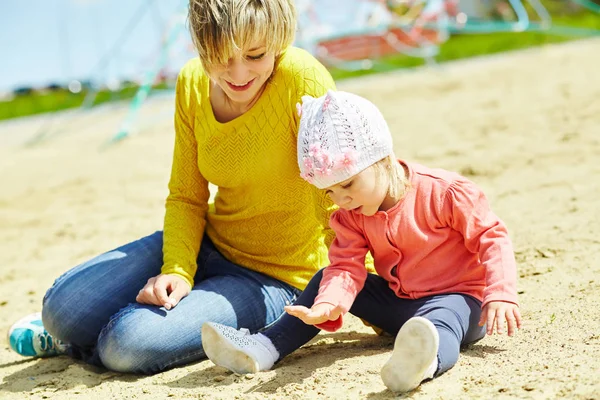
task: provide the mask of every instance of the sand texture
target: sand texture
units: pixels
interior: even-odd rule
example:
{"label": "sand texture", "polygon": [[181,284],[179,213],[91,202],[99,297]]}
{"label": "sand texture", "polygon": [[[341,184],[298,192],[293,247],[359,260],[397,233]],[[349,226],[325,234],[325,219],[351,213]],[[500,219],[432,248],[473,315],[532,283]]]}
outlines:
{"label": "sand texture", "polygon": [[[526,326],[514,338],[491,336],[465,350],[454,368],[406,397],[418,399],[501,398],[546,399],[600,399],[600,128],[600,40],[589,40],[449,64],[438,68],[374,76],[340,83],[339,88],[366,96],[380,106],[394,133],[396,153],[402,158],[463,173],[484,188],[495,212],[507,223],[514,243],[518,265],[520,303]],[[172,97],[164,96],[147,101],[138,119],[137,132],[120,143],[104,148],[103,144],[116,133],[128,110],[127,102],[90,111],[28,118],[0,123],[0,331],[5,332],[20,316],[40,310],[44,292],[61,273],[97,254],[161,229],[173,146]],[[357,320],[350,317],[342,330],[333,334],[323,333],[270,371],[239,377],[206,361],[151,376],[124,375],[97,369],[66,357],[38,360],[25,359],[10,351],[4,334],[0,340],[0,398],[13,399],[313,399],[387,399],[395,396],[383,386],[379,372],[392,350],[393,338],[376,336]]]}

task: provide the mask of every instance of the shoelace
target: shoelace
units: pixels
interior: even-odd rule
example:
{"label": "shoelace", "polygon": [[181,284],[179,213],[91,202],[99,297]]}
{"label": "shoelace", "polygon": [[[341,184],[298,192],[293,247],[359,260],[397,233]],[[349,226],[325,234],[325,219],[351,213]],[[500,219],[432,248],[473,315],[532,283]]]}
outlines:
{"label": "shoelace", "polygon": [[48,332],[44,331],[38,335],[38,338],[40,342],[40,346],[41,350],[46,351],[51,351],[56,350],[56,344],[53,338],[52,337]]}

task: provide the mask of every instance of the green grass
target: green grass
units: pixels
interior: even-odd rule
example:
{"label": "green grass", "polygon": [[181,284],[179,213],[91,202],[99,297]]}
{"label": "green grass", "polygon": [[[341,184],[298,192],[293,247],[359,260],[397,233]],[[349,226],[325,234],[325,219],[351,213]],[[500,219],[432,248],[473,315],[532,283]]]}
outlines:
{"label": "green grass", "polygon": [[[65,89],[60,89],[45,93],[35,93],[15,96],[11,101],[0,102],[0,120],[13,118],[61,110],[78,107],[82,107],[89,92],[88,90],[83,90],[79,93],[72,93]],[[123,88],[116,92],[104,90],[92,94],[90,107],[113,101],[132,99],[138,90],[138,86],[132,85]],[[164,89],[167,87],[164,83],[153,87],[155,89]]]}
{"label": "green grass", "polygon": [[[455,34],[445,43],[441,45],[439,55],[435,58],[438,63],[471,57],[491,54],[577,39],[583,36],[553,34],[549,32],[526,31],[528,32],[501,32],[482,34]],[[18,96],[10,101],[0,102],[0,120],[36,114],[82,106],[87,93],[85,90],[78,94],[73,94],[65,90],[58,91],[42,94],[37,93]],[[424,61],[419,58],[414,58],[401,54],[395,54],[381,59],[375,62],[373,68],[366,70],[349,71],[337,68],[330,68],[333,78],[338,80],[375,73],[424,65]],[[587,11],[581,12],[576,15],[563,15],[558,12],[556,7],[560,2],[548,2],[548,9],[553,15],[553,26],[563,26],[575,28],[596,29],[600,36],[600,15]],[[133,97],[137,90],[137,86],[130,86],[118,92],[100,91],[95,97],[92,106],[111,101],[129,99]],[[156,88],[165,88],[164,84]]]}
{"label": "green grass", "polygon": [[0,120],[12,118],[54,110],[60,105],[60,109],[76,107],[80,106],[83,100],[83,96],[71,94],[69,91],[61,89],[53,92],[45,93],[18,95],[8,102],[0,102]]}

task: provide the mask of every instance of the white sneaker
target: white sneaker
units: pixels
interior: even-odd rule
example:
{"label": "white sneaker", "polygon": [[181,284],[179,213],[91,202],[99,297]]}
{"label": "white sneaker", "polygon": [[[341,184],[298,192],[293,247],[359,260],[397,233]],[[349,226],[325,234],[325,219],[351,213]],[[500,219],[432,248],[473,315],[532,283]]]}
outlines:
{"label": "white sneaker", "polygon": [[202,344],[207,357],[215,364],[226,368],[236,373],[241,374],[254,373],[271,369],[279,357],[279,354],[270,339],[260,333],[254,334],[250,334],[248,330],[244,328],[237,330],[231,327],[212,322],[205,322],[202,327]]}
{"label": "white sneaker", "polygon": [[424,379],[432,378],[438,366],[437,355],[439,344],[439,337],[436,327],[428,320],[421,317],[413,317],[402,326],[395,340],[394,349],[391,357],[383,367],[381,373],[382,380],[389,389],[395,392],[408,392],[418,387]]}

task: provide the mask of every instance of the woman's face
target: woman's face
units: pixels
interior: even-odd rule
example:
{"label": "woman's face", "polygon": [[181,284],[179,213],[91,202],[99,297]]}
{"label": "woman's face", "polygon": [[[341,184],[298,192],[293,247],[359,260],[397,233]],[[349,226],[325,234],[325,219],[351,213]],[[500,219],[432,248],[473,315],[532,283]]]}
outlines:
{"label": "woman's face", "polygon": [[260,94],[265,83],[271,75],[274,69],[275,61],[275,54],[268,52],[264,41],[258,41],[250,44],[247,48],[237,51],[227,64],[212,65],[209,72],[210,77],[222,90],[229,100],[241,106],[247,105],[253,102]]}

